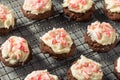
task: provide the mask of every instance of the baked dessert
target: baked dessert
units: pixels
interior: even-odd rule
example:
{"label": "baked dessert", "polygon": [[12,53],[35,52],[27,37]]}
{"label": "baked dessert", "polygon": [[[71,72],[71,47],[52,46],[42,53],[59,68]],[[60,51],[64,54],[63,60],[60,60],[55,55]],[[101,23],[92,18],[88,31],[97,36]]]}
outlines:
{"label": "baked dessert", "polygon": [[63,11],[65,15],[66,15],[71,19],[78,21],[87,21],[91,19],[92,17],[93,12],[94,14],[95,9],[94,4],[92,0],[64,0],[63,5]]}
{"label": "baked dessert", "polygon": [[73,55],[75,50],[75,43],[74,45],[73,41],[70,36],[64,29],[65,28],[55,28],[57,29],[53,28],[53,30],[51,30],[46,33],[41,37],[39,38],[41,39],[40,46],[41,52],[46,53],[44,54],[49,54],[51,56],[56,59],[64,59],[69,57]]}
{"label": "baked dessert", "polygon": [[114,63],[114,72],[118,79],[120,80],[120,56]]}
{"label": "baked dessert", "polygon": [[16,67],[21,66],[30,61],[32,56],[32,52],[31,54],[32,51],[26,40],[24,38],[15,36],[11,36],[11,37],[7,39],[9,40],[7,40],[1,45],[0,50],[0,60],[1,60],[3,64],[9,67]]}
{"label": "baked dessert", "polygon": [[50,0],[25,0],[23,6],[22,7],[22,11],[25,17],[30,18],[28,19],[39,20],[44,19],[49,17],[52,16],[54,9],[52,3],[52,1]]}
{"label": "baked dessert", "polygon": [[112,20],[120,20],[120,1],[118,0],[105,0],[104,11],[107,17]]}
{"label": "baked dessert", "polygon": [[85,34],[85,41],[93,51],[100,52],[107,52],[115,47],[118,41],[118,35],[113,27],[108,23],[104,22],[101,23],[97,21],[95,22],[90,25],[88,25],[87,30],[87,32]]}
{"label": "baked dessert", "polygon": [[47,70],[38,70],[34,71],[27,75],[25,79],[23,80],[59,80],[57,76],[55,75],[50,74]]}
{"label": "baked dessert", "polygon": [[11,10],[7,7],[2,4],[0,4],[0,36],[8,34],[15,26],[15,24],[16,20],[13,12],[11,11],[13,10]]}
{"label": "baked dessert", "polygon": [[73,63],[73,64],[70,68],[67,73],[67,80],[103,80],[103,73],[101,69],[101,65],[98,63],[92,60],[85,57],[86,56],[81,55],[81,59],[79,59]]}

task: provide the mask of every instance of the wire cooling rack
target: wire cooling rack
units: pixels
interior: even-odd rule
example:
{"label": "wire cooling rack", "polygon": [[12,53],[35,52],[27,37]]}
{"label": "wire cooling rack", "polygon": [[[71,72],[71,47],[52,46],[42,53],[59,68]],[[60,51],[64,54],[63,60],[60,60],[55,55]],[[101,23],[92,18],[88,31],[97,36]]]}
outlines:
{"label": "wire cooling rack", "polygon": [[[23,0],[0,0],[0,4],[1,3],[11,8],[15,13],[17,19],[17,23],[16,27],[9,35],[0,37],[0,44],[1,44],[9,37],[13,35],[24,37],[28,42],[32,48],[33,52],[32,60],[27,64],[23,66],[15,68],[12,68],[4,66],[1,62],[0,65],[0,79],[3,80],[24,80],[25,76],[34,70],[48,69],[49,72],[53,74],[55,74],[64,80],[66,80],[66,75],[67,71],[73,62],[74,61],[81,57],[79,56],[82,54],[89,58],[94,60],[102,64],[102,69],[104,73],[105,79],[106,80],[117,80],[117,79],[113,71],[113,64],[116,59],[120,56],[120,46],[119,44],[113,49],[107,53],[101,53],[93,52],[84,41],[84,34],[88,25],[97,20],[102,22],[103,21],[108,22],[114,26],[119,34],[120,34],[120,23],[118,22],[112,21],[107,18],[104,14],[102,10],[103,4],[104,4],[102,0],[94,0],[96,9],[92,20],[88,22],[79,22],[71,21],[65,17],[62,13],[62,0],[53,0],[53,3],[55,11],[54,15],[48,19],[45,19],[40,21],[30,20],[24,17],[21,11],[21,7],[23,3]],[[67,59],[58,61],[52,58],[47,55],[42,54],[39,48],[39,46],[40,36],[41,36],[49,30],[53,28],[53,27],[57,28],[58,27],[64,27],[71,36],[74,41],[74,42],[76,45],[76,49],[75,54],[71,57]]]}

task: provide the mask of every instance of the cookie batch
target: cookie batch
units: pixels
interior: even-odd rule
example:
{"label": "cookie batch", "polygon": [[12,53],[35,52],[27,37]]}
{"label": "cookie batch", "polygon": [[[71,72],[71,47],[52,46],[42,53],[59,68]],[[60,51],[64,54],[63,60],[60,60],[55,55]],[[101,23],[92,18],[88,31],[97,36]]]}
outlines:
{"label": "cookie batch", "polygon": [[[54,28],[50,30],[41,36],[40,35],[39,42],[39,48],[41,51],[40,55],[41,54],[47,54],[54,59],[59,61],[60,60],[64,60],[74,56],[76,48],[76,46],[74,42],[74,38],[72,38],[70,34],[65,29],[61,27],[62,28]],[[92,51],[99,53],[104,53],[109,51],[113,49],[117,44],[119,40],[118,37],[119,36],[114,27],[109,23],[96,21],[91,23],[87,26],[86,31],[84,37],[84,41],[89,47]],[[30,62],[31,59],[32,61],[32,49],[26,39],[22,37],[16,36],[10,36],[6,41],[1,44],[0,49],[0,59],[3,64],[8,67],[14,67],[12,68],[19,67],[25,65]],[[102,69],[102,65],[99,63],[82,55],[81,55],[80,59],[77,60],[73,62],[73,63],[68,70],[66,75],[66,79],[69,80],[104,80],[104,75]],[[62,6],[63,12],[63,14],[72,20],[77,21],[88,21],[92,19],[92,15],[94,15],[95,9],[95,3],[91,0],[63,0]],[[54,11],[54,6],[52,2],[52,0],[24,0],[22,7],[21,5],[21,10],[24,16],[25,17],[32,20],[38,20],[47,19],[52,16],[55,10]],[[6,6],[2,4],[0,4],[0,36],[6,35],[11,32],[14,28],[16,23],[15,13]],[[120,20],[120,1],[118,0],[104,0],[105,4],[103,10],[106,16],[111,20]],[[46,68],[45,70],[36,70],[30,73],[26,76],[24,80],[62,80],[59,77],[50,73],[49,73]],[[114,72],[116,76],[120,79],[120,56],[114,63]]]}

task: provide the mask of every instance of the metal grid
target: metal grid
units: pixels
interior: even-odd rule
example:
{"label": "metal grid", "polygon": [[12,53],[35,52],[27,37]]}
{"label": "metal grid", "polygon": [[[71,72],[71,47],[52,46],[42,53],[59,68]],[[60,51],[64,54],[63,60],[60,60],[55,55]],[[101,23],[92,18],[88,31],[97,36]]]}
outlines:
{"label": "metal grid", "polygon": [[[93,20],[92,20],[88,22],[80,22],[70,21],[64,17],[64,15],[60,13],[62,13],[62,9],[61,4],[62,4],[62,0],[53,0],[54,7],[56,11],[55,12],[53,16],[48,19],[43,20],[41,21],[37,21],[29,20],[23,16],[20,10],[23,0],[0,0],[1,3],[6,5],[13,9],[16,14],[17,20],[17,26],[10,34],[6,36],[0,37],[0,44],[1,44],[9,37],[13,35],[20,36],[24,37],[28,42],[32,48],[33,52],[33,59],[27,64],[23,66],[16,68],[12,68],[4,66],[1,62],[0,65],[0,79],[3,80],[23,80],[27,74],[28,74],[34,70],[47,69],[53,74],[55,74],[57,75],[64,80],[66,80],[66,75],[67,71],[73,62],[74,61],[79,58],[81,54],[85,55],[85,56],[98,62],[102,64],[102,69],[104,73],[105,79],[106,80],[117,80],[117,79],[113,71],[113,64],[116,59],[120,56],[120,45],[119,45],[112,50],[107,53],[100,53],[94,52],[90,49],[86,43],[84,43],[84,34],[86,30],[88,24],[89,24],[97,20],[101,21],[105,21],[110,23],[116,28],[118,33],[120,34],[120,24],[119,22],[115,22],[108,19],[107,18],[102,11],[103,1],[95,0],[94,0],[96,4],[96,11],[93,17]],[[71,57],[67,59],[58,61],[52,58],[47,55],[42,54],[39,48],[39,37],[41,36],[49,30],[53,28],[53,27],[57,28],[58,27],[64,27],[72,37],[77,48],[76,49],[75,54]]]}

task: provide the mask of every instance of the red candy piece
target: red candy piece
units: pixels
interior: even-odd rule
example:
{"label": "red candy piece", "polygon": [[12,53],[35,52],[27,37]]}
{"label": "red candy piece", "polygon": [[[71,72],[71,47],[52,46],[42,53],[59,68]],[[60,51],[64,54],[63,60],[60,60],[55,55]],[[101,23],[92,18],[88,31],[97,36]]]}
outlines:
{"label": "red candy piece", "polygon": [[5,21],[7,12],[3,6],[1,4],[0,9],[0,20]]}
{"label": "red candy piece", "polygon": [[72,3],[71,2],[70,7],[76,9],[74,10],[79,10],[80,9],[78,4]]}
{"label": "red candy piece", "polygon": [[90,77],[88,74],[83,71],[84,72],[82,72],[85,78],[85,80],[88,80]]}
{"label": "red candy piece", "polygon": [[42,2],[40,1],[42,0],[38,0],[38,3]]}
{"label": "red candy piece", "polygon": [[100,39],[102,38],[102,34],[98,32],[96,32],[96,34],[99,40]]}
{"label": "red candy piece", "polygon": [[14,39],[13,38],[9,38],[9,40],[8,41],[12,43],[14,42]]}
{"label": "red candy piece", "polygon": [[56,39],[53,39],[52,42],[52,44],[56,44],[57,43]]}
{"label": "red candy piece", "polygon": [[61,31],[60,37],[64,37],[62,38],[66,37],[66,34],[62,32]]}
{"label": "red candy piece", "polygon": [[20,59],[22,57],[21,54],[17,54],[17,59]]}
{"label": "red candy piece", "polygon": [[87,3],[87,1],[85,0],[78,0],[79,2],[80,3],[84,5],[88,4]]}
{"label": "red candy piece", "polygon": [[53,38],[57,37],[56,36],[56,34],[51,31],[50,30],[49,35]]}
{"label": "red candy piece", "polygon": [[62,41],[62,45],[63,47],[67,47],[67,43],[64,39],[64,41]]}

